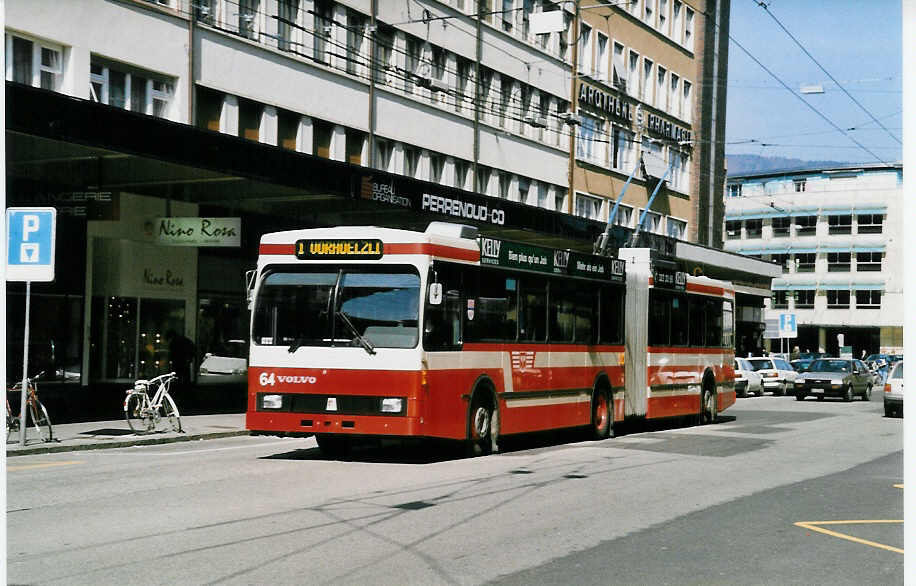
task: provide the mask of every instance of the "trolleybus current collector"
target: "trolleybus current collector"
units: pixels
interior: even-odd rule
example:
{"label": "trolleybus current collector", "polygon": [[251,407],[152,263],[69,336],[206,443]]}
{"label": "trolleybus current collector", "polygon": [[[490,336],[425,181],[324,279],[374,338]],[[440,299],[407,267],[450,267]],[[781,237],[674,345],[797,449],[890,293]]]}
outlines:
{"label": "trolleybus current collector", "polygon": [[257,270],[251,285],[252,311],[246,426],[254,434],[316,437],[321,450],[333,456],[345,452],[355,438],[378,437],[440,438],[465,441],[474,454],[495,451],[499,436],[588,425],[596,440],[610,436],[613,424],[628,418],[660,418],[692,415],[709,422],[735,401],[732,340],[734,292],[729,283],[653,268],[648,249],[622,249],[617,259],[479,236],[475,227],[433,221],[425,232],[369,227],[344,227],[278,232],[262,236]]}

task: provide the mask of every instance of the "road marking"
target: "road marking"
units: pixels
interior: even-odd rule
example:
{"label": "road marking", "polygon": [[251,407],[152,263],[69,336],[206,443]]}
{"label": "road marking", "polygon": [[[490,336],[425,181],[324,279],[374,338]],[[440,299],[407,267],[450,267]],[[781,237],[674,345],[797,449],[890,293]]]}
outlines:
{"label": "road marking", "polygon": [[22,470],[43,468],[65,466],[83,464],[85,461],[61,461],[59,462],[49,462],[29,464],[7,466],[7,471],[18,471]]}
{"label": "road marking", "polygon": [[833,525],[878,524],[902,524],[904,520],[842,520],[838,521],[800,522],[793,523],[794,525],[835,537],[878,548],[903,554],[904,550],[899,548],[855,537],[851,535],[829,530],[818,526],[819,525]]}

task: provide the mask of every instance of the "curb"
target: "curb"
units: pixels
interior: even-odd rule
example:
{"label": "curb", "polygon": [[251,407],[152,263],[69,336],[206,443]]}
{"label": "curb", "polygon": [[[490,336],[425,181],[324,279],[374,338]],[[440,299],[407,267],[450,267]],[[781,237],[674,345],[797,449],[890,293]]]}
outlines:
{"label": "curb", "polygon": [[7,448],[6,454],[7,458],[26,455],[41,454],[118,448],[136,446],[186,442],[209,439],[216,439],[249,435],[248,430],[239,430],[237,431],[217,432],[175,436],[142,438],[127,440],[119,440],[103,443],[93,443],[78,445],[40,445],[18,449]]}

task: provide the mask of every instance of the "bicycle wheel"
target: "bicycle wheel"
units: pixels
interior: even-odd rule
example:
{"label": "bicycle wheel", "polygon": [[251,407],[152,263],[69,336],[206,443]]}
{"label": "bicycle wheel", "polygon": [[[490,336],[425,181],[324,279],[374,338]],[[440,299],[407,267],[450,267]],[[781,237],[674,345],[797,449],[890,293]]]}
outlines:
{"label": "bicycle wheel", "polygon": [[53,435],[51,423],[46,409],[42,403],[36,397],[33,402],[29,405],[28,413],[30,420],[29,427],[34,428],[42,442],[49,442],[53,441]]}
{"label": "bicycle wheel", "polygon": [[132,431],[139,433],[150,432],[153,428],[154,422],[149,404],[149,397],[144,393],[131,393],[127,398],[125,402],[125,417]]}
{"label": "bicycle wheel", "polygon": [[11,435],[15,433],[18,437],[19,427],[19,417],[15,416],[7,415],[7,443],[9,443]]}
{"label": "bicycle wheel", "polygon": [[179,413],[176,404],[169,394],[163,394],[162,403],[160,407],[161,418],[169,430],[177,432],[182,432]]}

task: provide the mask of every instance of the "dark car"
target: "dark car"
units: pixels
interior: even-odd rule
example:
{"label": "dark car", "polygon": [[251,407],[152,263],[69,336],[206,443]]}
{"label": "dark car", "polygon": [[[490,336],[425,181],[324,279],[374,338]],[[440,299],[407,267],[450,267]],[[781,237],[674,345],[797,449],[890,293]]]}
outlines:
{"label": "dark car", "polygon": [[849,359],[823,358],[814,361],[806,372],[800,373],[795,381],[794,388],[796,399],[802,402],[808,395],[815,396],[821,401],[826,396],[834,396],[841,397],[846,401],[852,401],[855,395],[861,396],[866,401],[870,400],[873,383],[870,371],[860,360]]}

